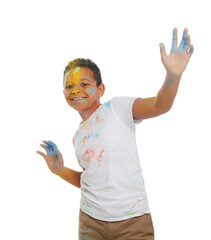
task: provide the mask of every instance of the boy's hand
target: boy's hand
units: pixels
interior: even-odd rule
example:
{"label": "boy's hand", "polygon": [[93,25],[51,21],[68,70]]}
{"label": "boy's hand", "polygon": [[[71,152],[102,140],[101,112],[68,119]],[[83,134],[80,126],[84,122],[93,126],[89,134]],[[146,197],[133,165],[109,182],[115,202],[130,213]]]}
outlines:
{"label": "boy's hand", "polygon": [[40,144],[40,146],[41,146],[46,150],[47,154],[43,153],[44,152],[37,151],[38,155],[39,154],[45,159],[48,166],[51,171],[51,172],[56,174],[60,172],[64,169],[64,163],[62,155],[58,149],[56,145],[56,144],[51,141],[45,141],[44,139],[43,143],[45,144]]}
{"label": "boy's hand", "polygon": [[186,28],[184,29],[182,39],[180,44],[178,48],[177,45],[177,28],[174,28],[173,33],[172,46],[170,54],[167,56],[165,49],[164,43],[160,43],[160,45],[161,59],[165,68],[168,73],[174,74],[178,76],[181,76],[187,65],[189,60],[192,55],[194,48],[192,44],[190,42],[190,36],[188,33],[188,29]]}

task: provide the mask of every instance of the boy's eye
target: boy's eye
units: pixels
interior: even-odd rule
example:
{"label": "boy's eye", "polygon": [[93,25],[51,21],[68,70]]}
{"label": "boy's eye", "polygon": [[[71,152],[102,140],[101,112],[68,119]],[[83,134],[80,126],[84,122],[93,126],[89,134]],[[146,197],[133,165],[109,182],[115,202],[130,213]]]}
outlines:
{"label": "boy's eye", "polygon": [[[70,86],[67,86],[64,88],[68,89],[72,88],[72,85],[68,85]],[[87,86],[89,84],[84,83],[80,84],[83,85]]]}

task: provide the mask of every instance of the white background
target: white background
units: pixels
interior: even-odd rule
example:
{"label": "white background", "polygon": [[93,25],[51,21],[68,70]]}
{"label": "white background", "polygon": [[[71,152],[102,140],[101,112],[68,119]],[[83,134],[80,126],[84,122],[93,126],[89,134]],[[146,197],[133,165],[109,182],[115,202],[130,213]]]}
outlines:
{"label": "white background", "polygon": [[211,43],[210,24],[211,19],[209,1],[143,1],[139,0],[85,1],[47,1],[43,0],[29,1],[14,1],[7,0],[0,3],[0,21],[1,27],[0,60],[1,148],[1,171],[0,176],[1,192],[0,217],[1,223],[0,238],[6,240],[20,239],[24,240],[51,239],[76,240],[78,235],[78,222],[80,198],[80,189],[73,186],[51,173],[42,157],[35,152],[44,150],[40,146],[41,140],[52,140],[57,144],[64,158],[65,166],[82,172],[75,156],[72,139],[81,119],[79,114],[67,105],[62,91],[63,71],[68,62],[79,57],[90,58],[99,66],[106,89],[105,93],[101,100],[101,104],[115,96],[151,97],[156,96],[165,79],[165,71],[160,58],[159,42],[164,42],[168,54],[171,46],[173,28],[178,27],[178,43],[180,43],[183,29],[188,28],[195,51],[182,77],[172,109],[167,113],[158,117],[142,121],[136,128],[137,144],[155,230],[156,240],[187,240],[210,239],[210,220],[211,208],[210,185],[211,181],[210,166],[211,155],[210,150],[210,65]]}

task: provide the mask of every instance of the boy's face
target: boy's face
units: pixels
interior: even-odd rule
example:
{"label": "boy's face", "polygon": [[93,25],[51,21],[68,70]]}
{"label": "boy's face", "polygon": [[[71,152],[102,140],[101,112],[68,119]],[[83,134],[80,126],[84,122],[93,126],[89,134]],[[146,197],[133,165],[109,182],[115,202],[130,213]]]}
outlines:
{"label": "boy's face", "polygon": [[[89,68],[83,67],[77,67],[69,71],[67,71],[64,77],[64,88],[63,92],[66,100],[69,105],[76,110],[79,111],[90,109],[98,103],[100,102],[100,97],[103,95],[104,91],[104,85],[102,84],[98,87],[95,85],[97,84],[94,78],[93,72]],[[83,98],[81,99],[76,99],[78,98]]]}

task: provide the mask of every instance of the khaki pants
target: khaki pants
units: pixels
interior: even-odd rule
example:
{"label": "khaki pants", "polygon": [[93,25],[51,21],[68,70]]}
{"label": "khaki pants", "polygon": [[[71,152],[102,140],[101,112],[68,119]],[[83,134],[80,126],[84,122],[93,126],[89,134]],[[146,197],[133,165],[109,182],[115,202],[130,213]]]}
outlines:
{"label": "khaki pants", "polygon": [[144,214],[144,215],[120,221],[113,222],[109,222],[96,219],[91,217],[85,213],[80,209],[79,216],[79,227],[78,232],[79,230],[78,240],[154,240],[154,229],[151,214]]}

